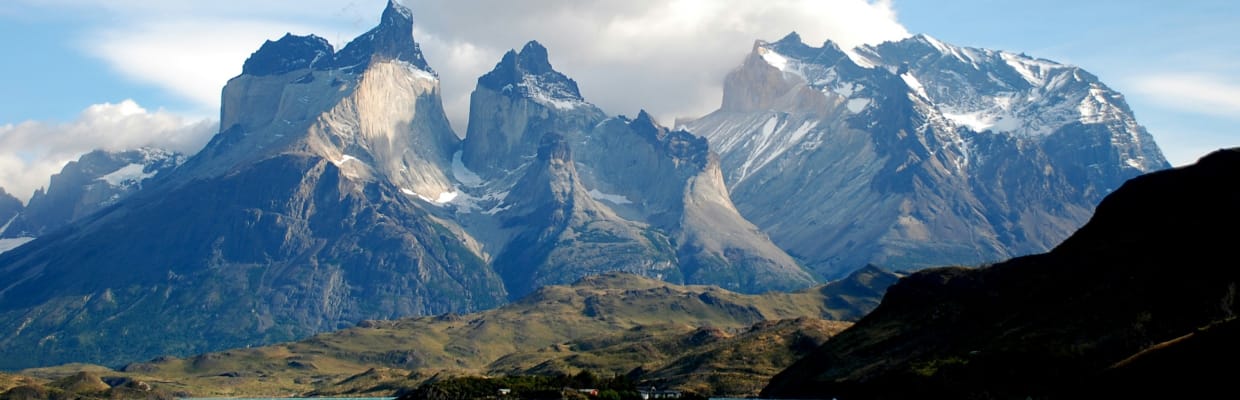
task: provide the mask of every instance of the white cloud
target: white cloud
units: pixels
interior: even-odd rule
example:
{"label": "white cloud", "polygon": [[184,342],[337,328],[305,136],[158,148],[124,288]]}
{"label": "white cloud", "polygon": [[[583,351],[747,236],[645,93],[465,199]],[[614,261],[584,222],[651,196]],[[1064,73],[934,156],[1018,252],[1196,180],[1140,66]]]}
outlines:
{"label": "white cloud", "polygon": [[1240,114],[1240,81],[1211,75],[1195,74],[1158,74],[1136,78],[1133,84],[1136,91],[1159,105],[1181,111],[1237,119]]}
{"label": "white cloud", "polygon": [[285,32],[311,33],[302,26],[265,21],[231,20],[173,19],[109,28],[96,33],[83,45],[89,53],[106,61],[125,76],[136,81],[157,85],[204,108],[213,110],[218,108],[221,90],[226,81],[240,73],[243,61],[267,39],[276,39]]}
{"label": "white cloud", "polygon": [[217,129],[215,123],[210,121],[194,121],[162,111],[149,112],[130,99],[115,104],[109,103],[93,105],[81,112],[75,121],[64,123],[30,121],[0,126],[0,187],[26,202],[36,189],[47,186],[50,175],[58,172],[67,163],[90,151],[97,149],[124,150],[147,146],[154,146],[189,153],[198,151]]}
{"label": "white cloud", "polygon": [[231,0],[202,1],[190,0],[13,0],[17,6],[29,10],[91,16],[78,45],[85,53],[104,61],[123,76],[131,80],[152,85],[197,105],[198,114],[212,114],[218,109],[221,90],[227,80],[240,73],[243,61],[266,40],[277,39],[287,33],[320,35],[338,47],[375,24],[384,3],[380,1],[350,2],[342,4],[339,0],[277,0],[256,2]]}
{"label": "white cloud", "polygon": [[[409,2],[417,18],[418,38],[430,63],[440,71],[448,111],[457,127],[462,129],[469,97],[477,77],[491,69],[506,49],[521,47],[527,40],[537,40],[547,46],[554,66],[579,82],[584,96],[610,113],[633,114],[642,107],[670,123],[673,117],[698,116],[719,107],[723,76],[739,64],[756,39],[776,40],[795,29],[809,44],[818,45],[828,38],[847,47],[902,38],[909,33],[897,22],[890,1],[869,2],[862,0],[777,0],[767,1],[731,0],[639,0],[620,2],[593,0],[567,2],[552,0],[509,1],[492,0],[469,2]],[[457,57],[465,48],[470,57]]]}

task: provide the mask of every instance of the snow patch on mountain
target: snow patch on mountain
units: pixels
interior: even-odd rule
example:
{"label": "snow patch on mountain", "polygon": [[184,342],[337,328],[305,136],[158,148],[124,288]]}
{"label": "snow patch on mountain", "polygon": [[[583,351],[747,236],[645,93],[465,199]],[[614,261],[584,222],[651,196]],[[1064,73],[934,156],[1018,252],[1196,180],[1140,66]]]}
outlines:
{"label": "snow patch on mountain", "polygon": [[596,188],[594,189],[590,189],[587,193],[592,199],[610,202],[618,205],[630,204],[634,203],[626,197],[622,195],[601,192]]}
{"label": "snow patch on mountain", "polygon": [[144,172],[146,166],[140,163],[131,163],[113,172],[103,176],[97,179],[104,181],[113,186],[126,186],[138,183],[157,174],[158,171]]}
{"label": "snow patch on mountain", "polygon": [[918,95],[926,99],[930,99],[929,95],[926,90],[924,86],[918,78],[911,73],[905,73],[900,75],[900,78],[905,82],[907,86],[911,89]]}
{"label": "snow patch on mountain", "polygon": [[[587,103],[577,96],[561,88],[554,83],[546,82],[541,76],[528,74],[523,76],[523,81],[517,84],[521,92],[526,94],[529,98],[541,104],[554,108],[562,110],[570,110],[587,105]],[[502,92],[513,90],[513,86],[507,85]]]}
{"label": "snow patch on mountain", "polygon": [[452,191],[442,192],[435,197],[434,198],[422,195],[406,188],[401,188],[401,192],[407,195],[414,196],[428,203],[440,206],[448,204],[459,197],[461,193],[458,191]]}
{"label": "snow patch on mountain", "polygon": [[[805,138],[813,135],[820,121],[816,120],[788,121],[780,113],[770,112],[746,117],[748,122],[724,128],[736,130],[718,137],[723,140],[714,143],[721,153],[738,151],[745,153],[745,160],[736,172],[737,182],[742,181],[751,175],[790,151],[804,147]],[[869,99],[864,99],[866,104],[854,103],[845,106],[857,107],[857,112],[862,111],[864,107],[869,105]],[[755,132],[745,132],[748,126],[760,126]]]}
{"label": "snow patch on mountain", "polygon": [[762,47],[758,49],[758,51],[762,58],[770,65],[781,71],[788,72],[788,59],[782,55],[768,48]]}
{"label": "snow patch on mountain", "polygon": [[432,73],[422,69],[411,63],[404,61],[396,60],[396,62],[410,70],[410,78],[425,80],[436,82],[440,79]]}
{"label": "snow patch on mountain", "polygon": [[850,99],[846,102],[846,106],[849,111],[855,114],[861,113],[864,109],[868,107],[872,100],[868,98],[854,98]]}
{"label": "snow patch on mountain", "polygon": [[[34,237],[20,237],[18,238],[10,238],[0,239],[0,253],[3,253],[21,246],[22,245],[35,239]],[[0,232],[4,231],[0,228]]]}
{"label": "snow patch on mountain", "polygon": [[984,110],[964,113],[957,113],[945,111],[941,114],[947,119],[958,126],[964,126],[976,132],[1012,132],[1016,131],[1026,124],[1020,119],[1002,110],[998,112],[989,112]]}
{"label": "snow patch on mountain", "polygon": [[434,201],[435,203],[440,204],[446,204],[451,202],[455,199],[460,195],[460,191],[450,191],[441,193]]}
{"label": "snow patch on mountain", "polygon": [[13,221],[17,219],[20,214],[15,214],[7,220],[3,226],[0,226],[0,233],[1,233],[5,232],[12,223]]}
{"label": "snow patch on mountain", "polygon": [[845,55],[855,64],[866,69],[872,69],[877,67],[881,63],[871,58],[867,55],[861,52],[859,52],[857,48],[849,48],[847,49],[842,49]]}
{"label": "snow patch on mountain", "polygon": [[341,166],[346,163],[350,161],[356,161],[361,162],[355,157],[347,154],[342,156],[339,160],[334,160],[333,163],[338,166]]}
{"label": "snow patch on mountain", "polygon": [[1067,67],[1061,64],[1049,61],[1034,59],[1006,52],[999,52],[1000,57],[1029,83],[1035,86],[1046,86],[1048,78],[1052,72]]}

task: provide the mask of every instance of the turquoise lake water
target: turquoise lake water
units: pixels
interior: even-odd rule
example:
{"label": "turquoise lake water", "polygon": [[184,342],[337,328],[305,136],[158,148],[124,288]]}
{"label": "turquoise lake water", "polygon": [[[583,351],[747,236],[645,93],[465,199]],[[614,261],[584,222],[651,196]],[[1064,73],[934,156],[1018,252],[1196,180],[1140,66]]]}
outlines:
{"label": "turquoise lake water", "polygon": [[285,397],[205,397],[201,398],[180,398],[177,400],[394,400],[396,397],[319,397],[307,398]]}

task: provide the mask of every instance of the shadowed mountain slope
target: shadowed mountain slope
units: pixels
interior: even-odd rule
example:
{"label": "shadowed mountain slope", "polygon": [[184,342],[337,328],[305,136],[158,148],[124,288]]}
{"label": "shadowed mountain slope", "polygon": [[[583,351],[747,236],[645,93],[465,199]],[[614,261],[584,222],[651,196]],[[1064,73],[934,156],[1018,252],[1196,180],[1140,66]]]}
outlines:
{"label": "shadowed mountain slope", "polygon": [[[1238,238],[1232,227],[1240,223],[1240,215],[1234,212],[1240,196],[1240,148],[1211,153],[1194,165],[1140,176],[1125,183],[1099,205],[1095,216],[1075,234],[1049,253],[1018,258],[980,269],[946,268],[913,273],[890,288],[881,305],[849,330],[833,338],[821,348],[774,378],[762,396],[786,398],[896,398],[910,396],[953,397],[1072,397],[1085,393],[1107,397],[1144,388],[1172,393],[1204,393],[1228,384],[1185,373],[1170,373],[1153,382],[1139,380],[1155,371],[1170,372],[1180,367],[1160,363],[1161,353],[1167,362],[1211,353],[1199,346],[1219,343],[1220,353],[1194,361],[1203,363],[1234,352],[1234,346],[1220,344],[1217,332],[1227,332],[1234,323],[1240,273],[1232,249]],[[1202,371],[1207,368],[1189,367],[1186,371]],[[1176,346],[1174,340],[1192,334]],[[1156,349],[1167,342],[1165,354]]]}

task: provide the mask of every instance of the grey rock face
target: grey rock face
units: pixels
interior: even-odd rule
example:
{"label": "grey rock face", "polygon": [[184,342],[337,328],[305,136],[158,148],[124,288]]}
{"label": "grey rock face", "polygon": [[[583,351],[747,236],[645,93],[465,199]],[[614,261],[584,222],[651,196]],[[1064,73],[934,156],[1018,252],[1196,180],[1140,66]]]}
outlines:
{"label": "grey rock face", "polygon": [[547,49],[532,40],[520,52],[508,51],[492,71],[479,78],[477,86],[471,96],[470,120],[463,144],[462,161],[471,170],[488,179],[501,178],[534,158],[541,139],[546,132],[568,133],[587,130],[606,117],[602,111],[582,98],[575,81],[553,69],[548,59]]}
{"label": "grey rock face", "polygon": [[837,277],[871,262],[902,270],[949,264],[974,264],[1045,250],[1082,225],[1100,198],[1131,176],[1169,166],[1146,131],[1136,123],[1122,97],[1079,68],[1009,53],[951,46],[923,35],[887,44],[844,50],[829,42],[820,48],[806,46],[795,34],[773,43],[758,42],[741,67],[728,75],[721,110],[683,126],[708,139],[721,156],[724,176],[741,213],[772,235],[773,240],[822,276]]}
{"label": "grey rock face", "polygon": [[723,181],[718,161],[705,141],[684,131],[673,131],[654,122],[648,114],[641,112],[635,120],[619,117],[601,122],[583,141],[577,163],[590,170],[588,182],[613,198],[625,199],[615,206],[634,218],[661,229],[674,239],[680,267],[686,283],[714,285],[746,293],[803,288],[812,284],[814,279],[735,209]]}
{"label": "grey rock face", "polygon": [[662,233],[643,224],[623,219],[591,197],[579,179],[573,161],[570,147],[563,135],[548,132],[541,141],[536,160],[525,169],[525,174],[513,188],[504,204],[505,210],[495,215],[507,226],[516,229],[515,234],[495,259],[494,266],[504,279],[513,298],[521,297],[542,286],[576,280],[586,276],[615,271],[630,272],[672,281],[682,281],[670,241]]}
{"label": "grey rock face", "polygon": [[463,152],[464,165],[480,175],[482,189],[472,197],[483,198],[489,193],[503,193],[504,200],[479,208],[497,211],[503,223],[488,233],[484,216],[470,216],[469,230],[498,250],[494,264],[510,285],[511,294],[520,295],[540,285],[571,282],[582,276],[614,269],[681,283],[712,284],[746,292],[809,287],[815,280],[734,209],[718,170],[718,162],[705,141],[682,131],[672,131],[657,124],[643,111],[635,120],[622,117],[606,118],[599,109],[581,98],[574,81],[550,68],[545,48],[532,41],[519,52],[509,52],[492,72],[481,78],[472,100],[471,121]]}
{"label": "grey rock face", "polygon": [[143,148],[135,150],[116,152],[97,150],[86,154],[62,168],[61,172],[52,176],[50,184],[46,191],[42,189],[36,191],[21,214],[7,224],[7,229],[0,230],[0,237],[38,237],[99,210],[112,205],[142,188],[144,183],[178,167],[186,159],[182,154],[154,148]]}
{"label": "grey rock face", "polygon": [[0,188],[0,221],[4,221],[4,228],[0,228],[0,234],[7,229],[8,224],[21,212],[24,206],[20,200],[8,193],[2,188]]}

